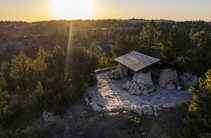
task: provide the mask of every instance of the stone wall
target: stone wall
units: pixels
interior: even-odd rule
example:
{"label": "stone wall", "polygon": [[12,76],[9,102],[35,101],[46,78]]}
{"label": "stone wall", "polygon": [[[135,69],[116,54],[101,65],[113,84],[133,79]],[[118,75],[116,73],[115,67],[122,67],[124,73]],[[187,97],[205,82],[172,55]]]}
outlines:
{"label": "stone wall", "polygon": [[171,90],[172,89],[176,89],[177,87],[178,78],[177,74],[176,69],[162,69],[160,75],[159,81],[159,85],[163,87],[164,88]]}
{"label": "stone wall", "polygon": [[128,68],[123,65],[119,63],[118,64],[117,69],[116,69],[120,74],[121,78],[127,77],[128,75]]}

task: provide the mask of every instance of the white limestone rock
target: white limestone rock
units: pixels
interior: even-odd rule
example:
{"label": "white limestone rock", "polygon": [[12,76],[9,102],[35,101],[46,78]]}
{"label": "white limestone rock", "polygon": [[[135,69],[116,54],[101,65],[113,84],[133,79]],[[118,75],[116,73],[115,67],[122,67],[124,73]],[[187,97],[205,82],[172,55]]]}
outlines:
{"label": "white limestone rock", "polygon": [[122,89],[126,89],[126,84],[123,84],[122,87]]}
{"label": "white limestone rock", "polygon": [[154,116],[158,117],[159,115],[157,111],[155,111],[154,114]]}
{"label": "white limestone rock", "polygon": [[147,90],[143,90],[142,94],[143,92],[143,95],[145,95],[149,94],[149,91]]}
{"label": "white limestone rock", "polygon": [[57,121],[60,121],[60,118],[57,116],[53,115],[53,113],[52,112],[44,111],[42,115],[42,117],[46,125],[53,124]]}
{"label": "white limestone rock", "polygon": [[181,86],[177,86],[177,90],[182,90],[184,88]]}
{"label": "white limestone rock", "polygon": [[112,71],[108,73],[109,80],[110,79],[112,79],[117,80],[121,78],[120,72],[117,70],[112,70]]}
{"label": "white limestone rock", "polygon": [[133,89],[131,86],[128,91],[130,94]]}
{"label": "white limestone rock", "polygon": [[148,89],[149,93],[153,93],[151,92],[155,91],[155,87],[153,86]]}
{"label": "white limestone rock", "polygon": [[197,86],[198,81],[198,77],[195,75],[193,75],[189,73],[182,73],[179,75],[179,79],[182,83],[185,88],[189,88],[190,86],[194,86],[192,87]]}
{"label": "white limestone rock", "polygon": [[151,73],[149,72],[145,73],[139,72],[141,73],[135,73],[133,79],[133,81],[137,82],[140,86],[141,84],[144,85],[152,86],[153,84],[151,77]]}
{"label": "white limestone rock", "polygon": [[104,110],[95,103],[90,103],[90,105],[92,108],[94,112],[100,112]]}
{"label": "white limestone rock", "polygon": [[175,85],[171,83],[167,85],[166,89],[168,90],[172,90],[176,89],[176,85]]}
{"label": "white limestone rock", "polygon": [[143,114],[146,115],[153,115],[153,110],[151,106],[149,105],[144,105],[142,106]]}
{"label": "white limestone rock", "polygon": [[139,88],[139,86],[135,83],[133,88],[136,90],[140,89]]}
{"label": "white limestone rock", "polygon": [[127,81],[125,84],[125,89],[128,90],[129,90],[133,83],[131,82],[133,81]]}
{"label": "white limestone rock", "polygon": [[178,79],[176,70],[174,69],[163,69],[160,74],[159,83],[159,85],[165,88],[166,88],[169,83],[169,82],[173,81],[171,82],[177,82]]}
{"label": "white limestone rock", "polygon": [[136,90],[132,89],[130,92],[131,95],[134,95],[136,92]]}
{"label": "white limestone rock", "polygon": [[141,95],[142,91],[140,90],[136,90],[135,95],[139,95],[137,96]]}
{"label": "white limestone rock", "polygon": [[89,103],[88,96],[87,98],[86,96],[85,100],[88,105]]}
{"label": "white limestone rock", "polygon": [[80,115],[82,117],[86,116],[87,115],[87,111],[82,111]]}
{"label": "white limestone rock", "polygon": [[138,106],[135,105],[131,106],[131,111],[132,111],[136,113],[140,116],[144,115],[143,114],[141,106]]}

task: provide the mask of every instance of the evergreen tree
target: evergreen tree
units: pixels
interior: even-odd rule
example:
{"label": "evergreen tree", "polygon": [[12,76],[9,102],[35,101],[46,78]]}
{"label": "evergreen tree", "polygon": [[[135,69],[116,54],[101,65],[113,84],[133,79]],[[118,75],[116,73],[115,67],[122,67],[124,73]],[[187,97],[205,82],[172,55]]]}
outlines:
{"label": "evergreen tree", "polygon": [[180,28],[176,27],[177,28],[174,28],[169,32],[167,40],[163,45],[163,50],[164,54],[167,58],[166,59],[170,61],[176,62],[177,57],[182,56],[184,56],[186,53],[188,49],[189,51],[191,44],[190,46],[191,42],[190,44],[190,38],[188,33],[184,28]]}
{"label": "evergreen tree", "polygon": [[189,105],[189,112],[187,116],[183,119],[184,127],[182,131],[183,133],[183,137],[188,137],[186,138],[193,137],[207,138],[211,137],[211,93],[211,69],[206,72],[206,78],[205,82],[202,78],[199,78],[199,88],[198,90],[192,87],[189,88],[189,92],[193,93],[194,95],[193,100],[194,98],[194,102]]}
{"label": "evergreen tree", "polygon": [[70,53],[70,57],[69,64],[68,64],[70,67],[68,73],[69,71],[69,78],[71,79],[71,83],[74,87],[78,93],[77,96],[78,97],[82,97],[84,92],[85,84],[86,83],[88,82],[90,76],[92,76],[92,74],[97,65],[97,58],[96,60],[95,56],[91,56],[84,50],[80,48],[76,47],[75,47],[71,49]]}
{"label": "evergreen tree", "polygon": [[96,56],[98,60],[99,58],[100,60],[101,55],[102,57],[102,52],[97,48],[97,44],[94,42],[92,42],[88,50],[90,54],[92,54]]}
{"label": "evergreen tree", "polygon": [[156,21],[153,20],[149,21],[146,25],[142,27],[142,32],[141,30],[140,37],[141,45],[145,47],[147,50],[147,54],[150,55],[154,55],[152,54],[157,55],[158,53],[158,46],[157,48],[158,39],[161,33],[159,30],[158,25],[154,22]]}
{"label": "evergreen tree", "polygon": [[177,58],[177,62],[182,66],[188,71],[195,74],[200,75],[201,75],[207,70],[208,70],[211,65],[211,34],[203,31],[193,34],[191,41],[192,43],[192,48],[180,53],[184,53],[185,54],[178,57]]}
{"label": "evergreen tree", "polygon": [[10,77],[14,80],[16,87],[21,89],[25,91],[26,90],[30,87],[27,87],[28,83],[30,83],[29,81],[30,75],[31,75],[29,71],[32,67],[33,63],[31,59],[25,55],[26,54],[22,51],[21,51],[18,56],[14,56],[11,62],[11,66],[9,72]]}
{"label": "evergreen tree", "polygon": [[132,36],[128,36],[128,35],[125,37],[118,37],[118,38],[115,42],[114,46],[111,47],[111,50],[113,57],[117,57],[127,53],[133,51],[133,50],[140,51],[139,42],[138,37]]}

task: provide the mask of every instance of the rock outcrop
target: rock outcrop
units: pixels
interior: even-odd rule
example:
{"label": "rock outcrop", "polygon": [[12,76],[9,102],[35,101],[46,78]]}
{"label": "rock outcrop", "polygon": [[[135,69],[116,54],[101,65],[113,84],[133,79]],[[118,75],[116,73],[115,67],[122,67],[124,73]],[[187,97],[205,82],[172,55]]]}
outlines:
{"label": "rock outcrop", "polygon": [[180,73],[178,76],[179,80],[183,83],[182,84],[186,89],[190,87],[190,86],[194,86],[192,87],[197,86],[198,81],[198,77],[189,73]]}
{"label": "rock outcrop", "polygon": [[92,106],[93,111],[98,112],[102,112],[104,110],[102,108],[95,103],[90,103],[91,108]]}

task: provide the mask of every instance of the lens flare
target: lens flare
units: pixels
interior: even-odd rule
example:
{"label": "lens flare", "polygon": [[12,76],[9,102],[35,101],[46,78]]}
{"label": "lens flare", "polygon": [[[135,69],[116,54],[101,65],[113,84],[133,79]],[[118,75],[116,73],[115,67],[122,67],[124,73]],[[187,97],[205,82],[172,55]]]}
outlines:
{"label": "lens flare", "polygon": [[52,4],[52,8],[53,14],[57,17],[55,18],[62,19],[87,19],[92,17],[94,4],[93,0],[53,0]]}

